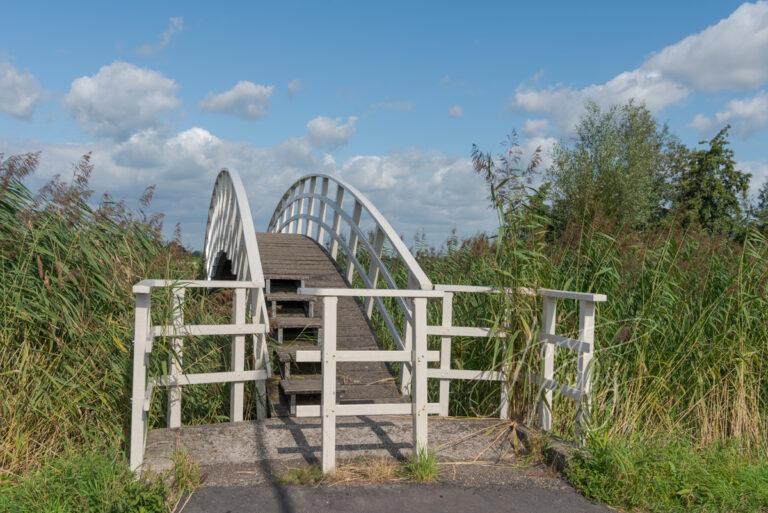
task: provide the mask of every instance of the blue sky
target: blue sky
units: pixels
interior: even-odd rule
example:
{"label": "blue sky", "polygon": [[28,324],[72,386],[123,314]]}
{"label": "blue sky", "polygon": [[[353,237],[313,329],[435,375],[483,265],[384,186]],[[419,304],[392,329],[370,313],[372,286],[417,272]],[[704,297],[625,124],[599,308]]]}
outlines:
{"label": "blue sky", "polygon": [[0,35],[0,152],[43,150],[43,163],[33,186],[58,172],[66,174],[79,153],[94,151],[96,189],[132,200],[150,183],[158,184],[155,208],[166,213],[168,227],[181,222],[186,244],[197,248],[201,245],[209,192],[219,167],[238,170],[247,185],[257,227],[264,227],[280,194],[296,177],[315,170],[341,175],[363,190],[408,238],[421,228],[438,244],[454,225],[463,235],[494,227],[494,214],[487,209],[482,184],[472,174],[467,155],[473,142],[493,150],[512,128],[519,130],[526,150],[567,139],[586,99],[593,99],[605,105],[633,98],[643,101],[689,145],[714,133],[725,123],[734,124],[733,145],[743,169],[753,172],[756,188],[768,177],[768,92],[768,3],[696,2],[429,3],[399,2],[282,2],[278,5],[190,3],[186,2],[80,3],[75,7],[58,3],[18,2],[4,7],[4,28]]}

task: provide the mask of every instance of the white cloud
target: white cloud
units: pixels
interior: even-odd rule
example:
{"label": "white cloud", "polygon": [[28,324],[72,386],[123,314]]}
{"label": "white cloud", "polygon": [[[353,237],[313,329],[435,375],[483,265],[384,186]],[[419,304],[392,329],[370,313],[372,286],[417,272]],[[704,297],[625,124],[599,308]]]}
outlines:
{"label": "white cloud", "polygon": [[693,88],[704,90],[716,90],[736,88],[755,88],[768,81],[768,2],[761,1],[753,4],[745,3],[738,8],[728,17],[698,33],[687,37],[678,43],[668,46],[649,58],[643,66],[647,69],[658,71],[671,79],[677,80]]}
{"label": "white cloud", "polygon": [[200,103],[200,107],[204,110],[229,114],[243,119],[252,120],[263,118],[268,114],[269,100],[274,90],[274,86],[261,85],[248,81],[240,81],[229,90],[218,94],[210,93]]}
{"label": "white cloud", "polygon": [[155,45],[147,43],[141,46],[137,49],[137,53],[144,55],[150,55],[158,52],[167,47],[175,35],[183,31],[184,27],[184,22],[182,17],[171,17],[165,31],[160,35],[159,42]]}
{"label": "white cloud", "polygon": [[289,81],[287,87],[287,91],[289,96],[293,96],[299,92],[302,88],[302,84],[300,80],[296,79],[292,79],[294,80]]}
{"label": "white cloud", "polygon": [[166,77],[158,72],[123,62],[117,61],[109,65],[103,66],[95,75],[81,77],[73,81],[69,92],[64,99],[64,105],[76,119],[83,130],[94,135],[123,139],[140,130],[158,126],[160,122],[157,115],[176,108],[180,103],[176,95],[178,87],[175,81]]}
{"label": "white cloud", "polygon": [[[512,109],[547,114],[566,133],[571,131],[582,113],[585,102],[591,100],[604,107],[612,104],[625,103],[631,99],[644,103],[650,110],[657,112],[684,99],[692,90],[716,90],[736,88],[753,88],[767,82],[768,76],[768,2],[763,1],[753,4],[744,4],[720,22],[663,49],[646,60],[639,68],[621,73],[607,82],[575,88],[564,85],[541,88],[521,85],[516,91],[510,105]],[[707,121],[701,117],[693,122],[695,126],[703,126]]]}
{"label": "white cloud", "polygon": [[9,62],[0,62],[0,111],[15,117],[23,119],[29,119],[35,106],[41,98],[42,91],[40,85],[32,74],[27,70],[21,71]]}
{"label": "white cloud", "polygon": [[471,235],[480,230],[492,230],[495,225],[495,213],[488,208],[487,195],[483,182],[473,171],[469,159],[436,152],[410,151],[387,155],[357,155],[337,164],[333,157],[314,148],[307,137],[294,137],[272,147],[256,147],[250,144],[223,139],[200,127],[193,127],[175,134],[167,135],[152,128],[137,132],[122,143],[103,139],[89,144],[19,144],[0,139],[0,152],[14,153],[43,149],[41,168],[31,185],[37,187],[55,174],[67,174],[73,161],[92,150],[95,167],[91,185],[99,192],[109,191],[117,198],[138,199],[146,185],[156,184],[157,188],[152,209],[166,214],[168,234],[177,222],[181,223],[185,244],[198,248],[202,245],[210,193],[217,171],[224,166],[240,173],[249,197],[257,230],[264,230],[275,206],[282,194],[299,176],[312,172],[340,175],[366,194],[398,231],[410,239],[417,229],[425,229],[433,243],[440,244],[455,225],[461,235]]}
{"label": "white cloud", "polygon": [[448,111],[448,115],[453,118],[460,118],[464,115],[463,108],[459,105],[454,105],[450,107]]}
{"label": "white cloud", "polygon": [[732,100],[727,103],[725,109],[716,113],[713,117],[707,117],[698,113],[693,119],[690,126],[702,133],[707,135],[714,130],[718,130],[727,124],[731,124],[735,133],[745,138],[768,126],[768,92],[762,91],[749,98]]}
{"label": "white cloud", "polygon": [[541,136],[545,134],[548,130],[549,124],[548,120],[544,119],[529,119],[524,122],[523,130],[523,134],[527,137],[532,137]]}
{"label": "white cloud", "polygon": [[328,151],[332,151],[346,144],[356,131],[357,116],[349,116],[345,123],[341,117],[331,118],[323,116],[318,116],[307,123],[308,134],[309,142],[315,147],[324,149]]}
{"label": "white cloud", "polygon": [[638,69],[620,74],[603,84],[594,84],[578,90],[562,86],[556,86],[546,89],[519,87],[515,93],[512,104],[513,108],[529,112],[536,112],[548,114],[556,121],[561,130],[568,132],[572,129],[580,116],[587,101],[593,101],[602,106],[625,103],[632,99],[645,104],[650,110],[657,112],[687,96],[688,90],[677,82],[665,79],[660,73],[643,71]]}
{"label": "white cloud", "polygon": [[768,180],[768,162],[749,161],[737,162],[737,169],[751,174],[752,176],[750,184],[750,194],[756,195],[760,189]]}

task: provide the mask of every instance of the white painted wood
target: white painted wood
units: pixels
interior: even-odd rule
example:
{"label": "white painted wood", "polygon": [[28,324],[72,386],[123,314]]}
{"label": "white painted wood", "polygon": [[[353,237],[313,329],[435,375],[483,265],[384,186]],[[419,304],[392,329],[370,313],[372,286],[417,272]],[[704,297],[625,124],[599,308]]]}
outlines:
{"label": "white painted wood", "polygon": [[176,385],[181,386],[205,384],[224,383],[243,382],[257,380],[265,380],[267,377],[267,372],[262,369],[260,370],[238,371],[229,371],[209,373],[188,374],[184,374],[174,377],[168,375],[155,378],[155,386],[167,387]]}
{"label": "white painted wood", "polygon": [[[446,292],[442,302],[442,312],[441,316],[442,328],[450,328],[453,324],[453,298],[454,294],[451,292]],[[441,379],[439,383],[439,393],[440,415],[448,417],[449,413],[450,378],[446,377],[445,379]],[[440,370],[446,372],[450,370],[451,366],[451,345],[452,340],[450,336],[445,336],[441,338],[440,361]],[[428,327],[427,332],[430,332]]]}
{"label": "white painted wood", "polygon": [[580,352],[591,351],[591,344],[583,341],[557,335],[549,334],[542,334],[542,340],[560,347],[569,349],[576,352]]}
{"label": "white painted wood", "polygon": [[256,289],[264,286],[264,282],[251,281],[247,280],[243,281],[227,280],[176,280],[154,279],[149,279],[141,281],[133,286],[132,291],[135,294],[146,294],[150,292],[152,288],[170,288],[174,289],[181,288],[219,288],[230,289],[239,288]]}
{"label": "white painted wood", "polygon": [[312,217],[314,212],[315,200],[314,195],[316,188],[317,178],[316,176],[312,176],[309,181],[309,191],[312,195],[308,200],[306,213],[307,215],[306,228],[305,235],[311,238],[314,238],[313,234],[314,228],[312,221]]}
{"label": "white painted wood", "polygon": [[[325,237],[326,229],[324,225],[326,221],[327,206],[325,201],[320,201],[318,217],[319,219],[317,241],[321,246],[325,247]],[[321,191],[320,195],[327,198],[329,186],[329,178],[323,177],[321,184]]]}
{"label": "white painted wood", "polygon": [[329,473],[335,471],[335,444],[336,373],[336,361],[337,313],[338,297],[323,297],[323,334],[322,355],[322,393],[321,397],[322,419],[322,473]]}
{"label": "white painted wood", "polygon": [[[244,382],[233,382],[230,386],[230,422],[241,422],[243,419],[244,403]],[[231,341],[231,371],[238,372],[243,372],[245,369],[245,335],[234,335]],[[244,325],[246,321],[246,290],[241,288],[233,290],[233,301],[232,322],[236,325]]]}
{"label": "white painted wood", "polygon": [[[336,362],[410,362],[412,358],[412,352],[403,350],[336,350]],[[297,363],[321,362],[321,351],[315,350],[297,350],[295,358]],[[440,360],[440,353],[437,351],[426,351],[426,358],[428,362],[435,362]]]}
{"label": "white painted wood", "polygon": [[578,403],[577,410],[576,424],[579,435],[583,435],[591,410],[591,382],[592,364],[594,341],[595,309],[595,302],[591,301],[581,300],[579,303],[579,338],[587,348],[582,347],[578,353],[577,368],[577,388],[581,395],[581,399]]}
{"label": "white painted wood", "polygon": [[[539,403],[539,417],[541,429],[545,431],[551,430],[552,426],[552,406],[553,394],[551,388],[544,388],[541,392],[541,397]],[[543,312],[541,334],[552,335],[555,333],[556,316],[556,298],[553,296],[545,296],[543,300]],[[554,379],[554,356],[555,346],[545,340],[542,340],[541,354],[542,366],[541,375],[543,382]]]}
{"label": "white painted wood", "polygon": [[337,187],[336,194],[332,230],[330,232],[337,236],[332,239],[330,252],[332,257],[335,261],[338,260],[338,255],[339,239],[341,224],[341,214],[343,211],[343,205],[345,189],[339,182],[336,182]]}
{"label": "white painted wood", "polygon": [[502,332],[494,332],[491,328],[471,327],[456,327],[434,326],[429,326],[427,329],[427,334],[429,335],[449,337],[468,337],[477,338],[500,337],[506,336],[506,334]]}
{"label": "white painted wood", "polygon": [[463,380],[486,381],[504,381],[504,374],[499,371],[486,371],[476,370],[454,369],[430,368],[426,370],[428,377],[442,380]]}
{"label": "white painted wood", "polygon": [[539,288],[537,293],[541,296],[554,298],[578,300],[579,301],[584,300],[594,302],[602,302],[607,301],[607,296],[603,294],[586,293]]}
{"label": "white painted wood", "polygon": [[444,293],[440,291],[422,290],[416,289],[412,290],[408,289],[376,289],[370,288],[366,289],[358,288],[314,288],[302,287],[297,290],[298,294],[326,297],[391,297],[414,298],[442,298]]}
{"label": "white painted wood", "polygon": [[266,333],[266,327],[262,324],[243,323],[243,324],[202,325],[184,325],[179,327],[171,326],[153,326],[150,331],[154,337],[167,336],[171,337],[230,335],[248,335],[262,333]]}
{"label": "white painted wood", "polygon": [[[167,397],[167,426],[170,428],[177,428],[181,426],[181,409],[182,391],[181,387],[176,386],[168,388]],[[168,365],[169,371],[172,376],[177,376],[183,373],[182,367],[183,357],[183,338],[172,338],[169,345],[170,351]],[[176,329],[180,329],[184,325],[183,316],[183,309],[185,289],[177,289],[172,290],[172,306],[173,324]]]}
{"label": "white painted wood", "polygon": [[[254,335],[253,351],[254,364],[253,368],[257,370],[264,370],[266,373],[266,378],[271,378],[272,373],[269,352],[267,331],[266,331]],[[252,293],[250,298],[251,312],[251,322],[255,324],[260,324],[266,326],[268,322],[268,317],[263,287],[256,290],[255,299]],[[255,382],[256,394],[254,398],[256,402],[256,417],[258,421],[266,418],[268,410],[266,386],[266,380],[262,379]]]}
{"label": "white painted wood", "polygon": [[[381,265],[379,264],[384,244],[385,236],[383,230],[379,227],[377,227],[374,237],[373,246],[373,254],[369,263],[368,276],[371,289],[372,288],[377,288],[377,284],[379,277]],[[366,315],[371,319],[374,303],[374,298],[367,298],[365,302],[365,307]],[[376,258],[373,257],[374,254]]]}
{"label": "white painted wood", "polygon": [[148,357],[145,350],[145,346],[149,335],[148,328],[150,321],[150,297],[148,293],[135,294],[134,338],[133,355],[132,395],[130,446],[130,469],[135,472],[139,472],[143,461],[147,415],[143,408],[143,403],[146,384],[146,368]]}
{"label": "white painted wood", "polygon": [[427,408],[428,399],[427,394],[427,337],[426,333],[427,319],[427,299],[422,297],[413,298],[413,313],[414,317],[413,336],[413,352],[412,403],[414,450],[416,454],[427,450],[428,437],[427,432],[428,413]]}
{"label": "white painted wood", "polygon": [[[349,230],[349,252],[352,256],[354,260],[357,260],[357,253],[359,237],[358,232],[355,228],[359,228],[363,208],[359,200],[356,200],[353,207],[352,224]],[[354,267],[352,262],[350,261],[347,267],[346,276],[347,282],[351,284],[353,280],[353,275]],[[372,284],[370,288],[375,288]]]}

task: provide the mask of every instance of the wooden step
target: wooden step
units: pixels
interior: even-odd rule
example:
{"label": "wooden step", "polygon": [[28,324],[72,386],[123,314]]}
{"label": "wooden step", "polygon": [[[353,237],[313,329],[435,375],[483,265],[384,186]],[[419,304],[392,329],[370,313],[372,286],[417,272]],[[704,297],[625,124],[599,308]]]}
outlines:
{"label": "wooden step", "polygon": [[315,350],[320,349],[316,343],[308,342],[295,342],[290,344],[286,344],[278,347],[275,351],[277,355],[278,360],[283,363],[295,362],[296,354],[297,350]]}
{"label": "wooden step", "polygon": [[274,329],[293,328],[318,328],[322,327],[322,319],[317,317],[284,316],[278,316],[270,320],[270,327]]}

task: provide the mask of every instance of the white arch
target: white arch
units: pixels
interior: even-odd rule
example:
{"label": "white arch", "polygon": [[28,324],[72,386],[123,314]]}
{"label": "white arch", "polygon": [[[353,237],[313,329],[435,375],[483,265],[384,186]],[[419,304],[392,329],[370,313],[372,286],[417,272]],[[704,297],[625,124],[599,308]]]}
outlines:
{"label": "white arch", "polygon": [[211,197],[204,247],[204,253],[207,277],[212,280],[218,258],[223,254],[232,262],[232,270],[238,280],[254,282],[260,286],[264,286],[264,279],[253,220],[245,191],[241,179],[236,172],[223,169],[218,174]]}
{"label": "white arch", "polygon": [[[312,238],[322,246],[328,248],[333,259],[339,262],[339,247],[346,258],[346,279],[353,286],[356,273],[365,288],[376,289],[381,279],[386,287],[392,289],[402,288],[395,282],[395,274],[388,264],[394,259],[399,260],[408,271],[407,289],[433,290],[433,285],[395,230],[368,198],[355,188],[339,178],[324,174],[311,174],[299,178],[285,193],[276,207],[267,230],[277,233],[301,234]],[[412,306],[400,296],[395,301],[402,311],[405,322],[401,330],[394,322],[398,317],[380,297],[368,297],[365,303],[365,313],[371,320],[375,304],[395,343],[402,349],[411,350],[413,328]],[[403,365],[402,388],[406,394],[410,381],[410,370],[407,365]],[[362,242],[370,261],[367,269],[358,257],[358,249]],[[373,240],[369,240],[361,224],[364,220],[374,229]],[[383,254],[386,243],[392,251],[386,258]],[[344,209],[347,204],[352,210]]]}

